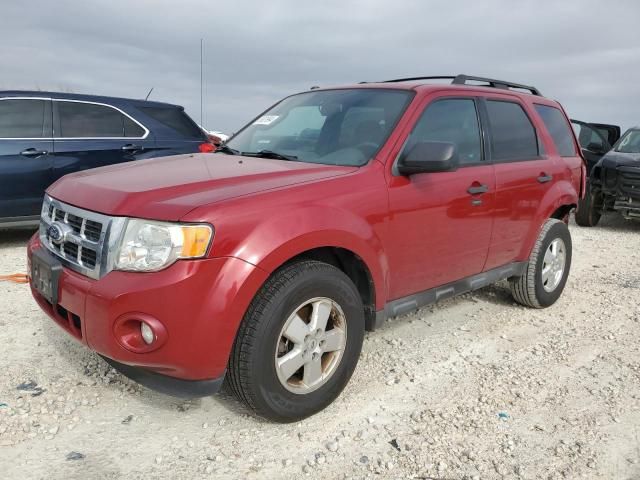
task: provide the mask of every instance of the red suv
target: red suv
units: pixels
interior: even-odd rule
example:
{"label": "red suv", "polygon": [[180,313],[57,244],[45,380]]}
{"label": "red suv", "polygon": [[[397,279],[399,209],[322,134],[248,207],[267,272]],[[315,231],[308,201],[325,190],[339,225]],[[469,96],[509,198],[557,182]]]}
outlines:
{"label": "red suv", "polygon": [[99,354],[119,371],[147,386],[174,395],[196,396],[216,393],[225,378],[236,395],[260,415],[282,422],[300,419],[323,409],[339,395],[355,369],[366,330],[375,330],[385,319],[508,278],[516,301],[534,308],[548,307],[558,299],[568,278],[572,249],[567,220],[585,189],[585,165],[567,117],[559,103],[542,97],[535,88],[503,81],[458,75],[445,84],[425,77],[313,90],[287,97],[249,123],[215,154],[192,154],[106,167],[69,175],[49,187],[42,210],[40,230],[28,247],[33,295],[43,310],[67,332]]}

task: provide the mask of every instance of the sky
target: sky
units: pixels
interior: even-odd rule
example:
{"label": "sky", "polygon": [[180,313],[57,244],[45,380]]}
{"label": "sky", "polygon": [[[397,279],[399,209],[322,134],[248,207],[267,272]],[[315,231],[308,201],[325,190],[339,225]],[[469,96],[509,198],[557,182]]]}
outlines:
{"label": "sky", "polygon": [[204,126],[231,134],[280,98],[316,86],[328,86],[409,76],[467,74],[503,79],[536,86],[546,96],[560,101],[573,119],[629,126],[640,124],[640,3],[636,0],[546,0],[459,0],[455,1],[385,0],[239,0],[226,2],[193,0],[172,1],[136,0],[84,1],[78,0],[2,0],[0,19],[0,89],[35,89],[142,98],[154,87],[150,99],[183,105],[193,119],[200,123],[200,39],[204,39]]}

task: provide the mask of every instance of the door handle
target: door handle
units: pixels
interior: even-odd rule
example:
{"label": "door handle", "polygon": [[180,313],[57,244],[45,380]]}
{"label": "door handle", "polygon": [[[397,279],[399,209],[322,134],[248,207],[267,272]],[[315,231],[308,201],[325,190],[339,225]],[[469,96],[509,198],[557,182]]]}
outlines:
{"label": "door handle", "polygon": [[538,178],[537,176],[537,181],[540,183],[545,183],[550,182],[553,178],[553,176],[545,173],[544,171]]}
{"label": "door handle", "polygon": [[122,145],[121,149],[126,152],[133,152],[143,150],[143,147],[138,145],[131,144],[127,144],[123,146]]}
{"label": "door handle", "polygon": [[38,150],[34,148],[29,148],[20,152],[20,155],[28,157],[36,157],[43,156],[48,154],[48,151],[44,150]]}
{"label": "door handle", "polygon": [[475,184],[475,183],[467,189],[467,192],[472,195],[482,194],[487,192],[489,188],[487,185],[483,184]]}

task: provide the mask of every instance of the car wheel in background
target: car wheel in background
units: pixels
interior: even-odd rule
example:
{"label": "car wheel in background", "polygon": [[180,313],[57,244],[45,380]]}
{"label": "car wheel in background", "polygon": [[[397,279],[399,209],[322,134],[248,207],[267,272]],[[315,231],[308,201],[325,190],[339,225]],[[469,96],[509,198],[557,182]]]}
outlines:
{"label": "car wheel in background", "polygon": [[592,227],[597,225],[601,217],[603,209],[603,195],[599,192],[593,193],[587,184],[587,190],[584,198],[579,201],[577,210],[575,214],[575,218],[577,225],[585,227]]}

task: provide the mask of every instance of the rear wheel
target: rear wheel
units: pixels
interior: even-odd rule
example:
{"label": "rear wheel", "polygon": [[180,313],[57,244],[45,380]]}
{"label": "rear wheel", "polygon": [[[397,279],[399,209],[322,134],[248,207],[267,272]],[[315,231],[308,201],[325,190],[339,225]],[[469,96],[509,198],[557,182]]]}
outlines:
{"label": "rear wheel", "polygon": [[581,226],[588,227],[596,226],[600,219],[603,211],[603,195],[599,192],[593,193],[587,184],[587,190],[584,198],[579,201],[577,210],[575,216],[576,223]]}
{"label": "rear wheel", "polygon": [[338,396],[352,375],[358,360],[364,336],[364,310],[360,296],[353,282],[340,270],[328,264],[315,261],[302,261],[285,266],[271,276],[254,299],[245,316],[236,338],[230,359],[228,378],[230,386],[237,397],[260,415],[279,422],[289,422],[299,420],[322,410]]}
{"label": "rear wheel", "polygon": [[510,279],[510,284],[513,297],[520,304],[535,308],[545,308],[555,303],[560,296],[565,286],[570,269],[572,254],[572,240],[567,225],[558,219],[550,219],[545,222],[532,251],[524,275]]}

